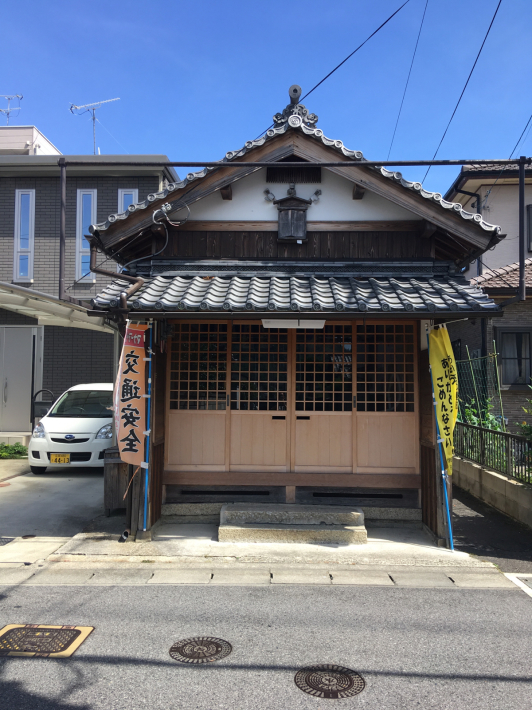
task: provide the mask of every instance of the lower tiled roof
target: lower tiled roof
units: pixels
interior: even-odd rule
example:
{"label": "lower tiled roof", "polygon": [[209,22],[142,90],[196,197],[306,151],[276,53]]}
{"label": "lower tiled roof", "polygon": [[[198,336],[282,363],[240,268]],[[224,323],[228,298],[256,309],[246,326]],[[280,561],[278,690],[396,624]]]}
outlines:
{"label": "lower tiled roof", "polygon": [[[190,274],[186,275],[159,275],[146,279],[145,285],[129,299],[128,306],[134,311],[211,311],[223,313],[248,311],[269,312],[275,311],[296,312],[340,312],[441,313],[497,311],[498,307],[482,290],[464,280],[445,277],[369,277],[308,275],[304,276],[259,274],[255,275],[210,276]],[[120,294],[131,285],[118,279],[106,287],[93,301],[95,309],[106,309],[118,307]]]}
{"label": "lower tiled roof", "polygon": [[[513,288],[517,289],[519,285],[519,263],[514,263],[492,270],[487,268],[485,273],[472,279],[472,283],[480,286],[485,289]],[[532,257],[525,259],[525,282],[527,287],[532,287]]]}

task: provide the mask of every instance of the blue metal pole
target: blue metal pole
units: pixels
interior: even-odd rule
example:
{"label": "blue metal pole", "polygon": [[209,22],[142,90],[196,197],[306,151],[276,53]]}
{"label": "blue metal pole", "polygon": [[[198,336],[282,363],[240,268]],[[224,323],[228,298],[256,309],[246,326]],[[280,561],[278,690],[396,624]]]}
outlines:
{"label": "blue metal pole", "polygon": [[443,484],[447,523],[449,534],[449,542],[451,551],[454,551],[454,545],[448,497],[447,484],[447,480],[448,476],[445,468],[439,428],[437,416],[437,410],[433,380],[432,371],[430,364],[430,354],[429,335],[427,331],[427,344],[429,359],[429,369],[431,381],[433,404],[436,426],[437,439],[440,461]]}
{"label": "blue metal pole", "polygon": [[153,324],[153,320],[149,325],[149,331],[150,335],[149,339],[148,362],[148,387],[147,418],[146,422],[147,426],[146,445],[146,460],[144,502],[143,525],[143,530],[146,531],[147,527],[148,492],[149,478],[150,437],[151,433],[151,398],[152,366]]}

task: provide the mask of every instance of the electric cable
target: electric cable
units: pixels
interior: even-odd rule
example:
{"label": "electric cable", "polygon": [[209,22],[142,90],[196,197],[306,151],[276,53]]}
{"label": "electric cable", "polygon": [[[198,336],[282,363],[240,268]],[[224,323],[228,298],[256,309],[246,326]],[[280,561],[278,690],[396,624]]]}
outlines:
{"label": "electric cable", "polygon": [[[361,44],[333,69],[300,99],[300,103],[304,100],[313,92],[355,54],[374,36],[407,4],[411,1],[407,0],[391,15]],[[267,129],[259,134],[255,140],[261,137],[265,132],[271,128],[274,124],[271,124]]]}
{"label": "electric cable", "polygon": [[[507,168],[505,165],[501,170],[493,184],[487,192],[485,197],[485,201],[483,207],[487,207],[489,199],[494,188],[504,172]],[[532,120],[532,114],[531,114],[525,126],[525,127],[521,133],[519,138],[510,154],[508,159],[511,159],[513,154],[516,150],[522,139],[524,134]]]}
{"label": "electric cable", "polygon": [[[482,51],[490,32],[500,7],[502,0],[499,0],[498,4],[491,21],[475,60],[471,70],[450,118],[442,137],[434,154],[432,160],[434,160],[441,146],[463,97],[463,96],[471,78]],[[432,166],[429,166],[421,182],[425,181]]]}
{"label": "electric cable", "polygon": [[391,141],[387,157],[389,161],[391,151],[394,141],[403,106],[412,70],[418,47],[420,37],[424,22],[429,0],[426,0],[425,7],[423,13],[419,30],[407,78],[396,122]]}

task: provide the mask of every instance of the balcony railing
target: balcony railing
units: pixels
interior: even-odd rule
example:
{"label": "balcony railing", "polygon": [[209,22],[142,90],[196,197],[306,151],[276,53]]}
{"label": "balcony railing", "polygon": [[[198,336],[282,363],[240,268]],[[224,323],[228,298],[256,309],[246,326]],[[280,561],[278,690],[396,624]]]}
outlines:
{"label": "balcony railing", "polygon": [[523,437],[505,432],[488,429],[474,425],[457,422],[455,427],[454,438],[455,455],[468,459],[481,465],[523,482],[532,483],[532,443]]}

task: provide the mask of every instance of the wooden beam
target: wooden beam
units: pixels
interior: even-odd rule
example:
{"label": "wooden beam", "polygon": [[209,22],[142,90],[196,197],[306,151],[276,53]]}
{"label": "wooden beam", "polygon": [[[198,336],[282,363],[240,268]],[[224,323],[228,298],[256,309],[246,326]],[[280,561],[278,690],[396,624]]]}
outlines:
{"label": "wooden beam", "polygon": [[433,223],[427,220],[423,220],[420,226],[421,227],[420,236],[423,238],[429,238],[438,230],[437,226]]}
{"label": "wooden beam", "polygon": [[207,472],[195,471],[191,472],[173,471],[167,466],[164,472],[163,485],[202,485],[206,486],[219,485],[276,486],[340,487],[347,488],[389,488],[398,489],[403,488],[414,489],[421,488],[421,474],[377,474],[373,473],[365,474],[302,473],[242,472]]}
{"label": "wooden beam", "polygon": [[220,189],[220,193],[223,201],[224,200],[228,201],[232,200],[232,185],[230,184]]}
{"label": "wooden beam", "polygon": [[[307,221],[307,231],[329,232],[333,231],[350,232],[377,232],[381,231],[392,232],[411,232],[418,234],[423,221],[403,221]],[[187,232],[192,231],[234,231],[255,232],[260,231],[277,232],[278,221],[211,221],[189,220],[177,231]]]}
{"label": "wooden beam", "polygon": [[352,199],[355,200],[362,200],[365,194],[365,188],[356,183],[353,187]]}

